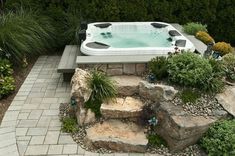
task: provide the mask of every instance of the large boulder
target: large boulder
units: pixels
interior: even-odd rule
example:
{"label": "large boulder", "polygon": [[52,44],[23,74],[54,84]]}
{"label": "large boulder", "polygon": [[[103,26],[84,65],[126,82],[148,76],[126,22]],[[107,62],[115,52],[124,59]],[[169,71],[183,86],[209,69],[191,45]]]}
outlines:
{"label": "large boulder", "polygon": [[71,98],[72,98],[76,101],[77,105],[76,113],[77,119],[79,125],[87,124],[95,121],[95,117],[94,113],[84,107],[84,103],[88,100],[90,96],[92,91],[87,85],[86,80],[87,82],[87,77],[91,76],[90,75],[88,72],[79,68],[78,67],[75,71],[75,73],[72,78],[71,83],[72,88],[71,93]]}
{"label": "large boulder", "polygon": [[133,94],[138,94],[139,90],[139,82],[142,80],[141,77],[130,75],[123,75],[119,76],[112,76],[111,79],[115,81],[117,84],[118,93],[121,95],[128,96],[135,95]]}
{"label": "large boulder", "polygon": [[178,91],[174,89],[174,87],[161,84],[156,84],[150,83],[146,81],[141,81],[139,84],[139,95],[143,97],[144,98],[149,99],[156,102],[162,101],[166,101],[173,100]]}
{"label": "large boulder", "polygon": [[125,97],[127,98],[116,98],[116,100],[110,101],[102,104],[101,107],[101,114],[106,118],[133,118],[138,117],[141,115],[142,107],[143,109],[143,104],[141,100],[130,97]]}
{"label": "large boulder", "polygon": [[145,152],[147,145],[148,141],[145,134],[143,129],[135,124],[131,122],[127,123],[124,123],[120,121],[116,120],[109,120],[102,123],[98,123],[91,127],[87,129],[87,134],[85,139],[88,146],[93,146],[99,148],[101,147],[117,151],[130,152]]}
{"label": "large boulder", "polygon": [[217,99],[219,104],[221,104],[224,109],[229,113],[235,117],[235,87],[230,87],[226,88],[224,92],[216,95],[216,99]]}
{"label": "large boulder", "polygon": [[176,106],[168,102],[162,102],[157,110],[157,118],[158,120],[157,133],[165,139],[168,144],[169,148],[173,151],[177,151],[181,150],[190,145],[192,145],[196,143],[203,135],[208,129],[212,123],[213,123],[218,119],[209,117],[206,118],[202,116],[195,116],[188,114],[184,111],[182,107],[178,106]]}

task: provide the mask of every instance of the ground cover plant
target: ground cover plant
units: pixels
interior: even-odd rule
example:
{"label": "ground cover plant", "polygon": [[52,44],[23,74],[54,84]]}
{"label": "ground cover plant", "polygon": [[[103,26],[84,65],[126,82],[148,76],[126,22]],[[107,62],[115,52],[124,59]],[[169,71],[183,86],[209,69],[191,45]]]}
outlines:
{"label": "ground cover plant", "polygon": [[180,93],[180,97],[182,101],[184,104],[188,103],[192,103],[191,104],[196,102],[197,99],[200,98],[201,95],[200,95],[199,91],[191,89],[187,88],[189,89],[185,89]]}
{"label": "ground cover plant", "polygon": [[70,133],[74,133],[78,131],[79,130],[76,119],[71,117],[66,117],[62,119],[62,125],[61,129],[63,132]]}
{"label": "ground cover plant", "polygon": [[235,154],[235,120],[223,120],[225,121],[220,121],[216,123],[211,127],[209,129],[205,136],[201,139],[201,141],[200,145],[207,151],[208,155],[212,156],[227,155],[231,155],[231,156]]}

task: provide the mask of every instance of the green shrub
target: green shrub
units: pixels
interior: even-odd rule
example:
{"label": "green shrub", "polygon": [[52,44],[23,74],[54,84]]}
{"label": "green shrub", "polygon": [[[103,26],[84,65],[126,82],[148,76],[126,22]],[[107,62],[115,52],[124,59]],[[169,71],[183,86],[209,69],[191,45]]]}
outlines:
{"label": "green shrub", "polygon": [[8,95],[10,93],[15,90],[14,80],[13,75],[12,77],[13,71],[11,65],[9,61],[5,59],[1,59],[0,57],[0,99],[4,96]]}
{"label": "green shrub", "polygon": [[184,104],[185,103],[195,103],[198,98],[200,98],[200,96],[201,96],[199,92],[191,89],[186,89],[184,90],[180,93],[180,97]]}
{"label": "green shrub", "polygon": [[156,58],[152,58],[150,62],[148,64],[150,72],[154,74],[158,80],[161,80],[167,77],[168,76],[167,69],[167,64],[168,62],[166,57],[154,57]]}
{"label": "green shrub", "polygon": [[228,54],[224,56],[222,60],[223,65],[225,66],[225,70],[226,76],[229,81],[233,81],[234,83],[235,79],[235,55],[233,54]]}
{"label": "green shrub", "polygon": [[73,133],[78,131],[79,130],[78,127],[76,119],[68,117],[66,117],[62,119],[62,125],[61,130],[64,132],[69,133]]}
{"label": "green shrub", "polygon": [[54,45],[54,40],[53,36],[54,32],[54,29],[50,23],[50,20],[46,17],[42,16],[38,16],[36,12],[31,11],[27,12],[20,10],[15,13],[11,12],[6,13],[0,16],[0,47],[5,53],[10,54],[12,60],[16,61],[20,64],[25,56],[31,56],[42,52]]}
{"label": "green shrub", "polygon": [[212,68],[207,59],[203,58],[196,54],[190,52],[186,52],[181,54],[172,57],[168,59],[168,66],[169,80],[172,82],[182,86],[194,87],[198,88],[203,87],[203,89],[205,89],[204,87],[205,83],[212,75]]}
{"label": "green shrub", "polygon": [[205,31],[206,33],[207,29],[207,25],[203,25],[200,23],[190,22],[192,23],[188,23],[184,25],[183,26],[184,32],[186,32],[188,34],[192,35],[196,35],[197,32],[201,31]]}
{"label": "green shrub", "polygon": [[148,140],[148,145],[152,147],[160,147],[162,145],[166,146],[166,143],[164,139],[163,141],[163,137],[162,139],[159,135],[155,134],[150,134],[147,136]]}
{"label": "green shrub", "polygon": [[208,153],[208,155],[215,156],[219,156],[234,155],[235,153],[235,120],[224,120],[226,121],[221,121],[216,123],[211,127],[209,129],[205,136],[201,139],[200,144]]}
{"label": "green shrub", "polygon": [[207,44],[215,42],[214,41],[214,40],[207,32],[203,31],[198,31],[196,34],[196,38],[200,40],[204,43]]}
{"label": "green shrub", "polygon": [[91,76],[87,78],[87,82],[88,86],[92,91],[91,95],[89,99],[85,104],[85,107],[89,108],[95,113],[96,117],[100,117],[101,116],[100,109],[101,104],[105,101],[107,101],[113,99],[117,94],[116,86],[115,86],[113,81],[104,73],[96,70],[94,70],[93,72],[92,70]]}
{"label": "green shrub", "polygon": [[229,43],[223,42],[219,42],[215,43],[215,44],[212,49],[215,51],[220,52],[220,53],[222,56],[233,52],[233,49]]}

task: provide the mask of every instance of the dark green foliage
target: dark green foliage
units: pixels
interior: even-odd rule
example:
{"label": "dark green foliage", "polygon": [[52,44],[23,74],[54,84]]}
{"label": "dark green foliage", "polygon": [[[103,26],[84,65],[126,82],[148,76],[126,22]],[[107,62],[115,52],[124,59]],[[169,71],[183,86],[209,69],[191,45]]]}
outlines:
{"label": "dark green foliage", "polygon": [[79,10],[75,10],[77,9],[74,10],[67,13],[66,14],[66,19],[67,20],[63,21],[63,25],[67,28],[66,29],[62,34],[62,35],[64,39],[67,44],[77,44],[78,46],[79,42],[79,38],[78,34],[80,30],[80,23]]}
{"label": "dark green foliage", "polygon": [[193,87],[197,87],[197,88],[201,86],[203,87],[205,81],[211,77],[212,73],[212,68],[208,60],[205,59],[196,54],[190,52],[186,52],[178,55],[176,55],[168,59],[168,67],[169,79],[170,81],[178,84],[184,86]]}
{"label": "dark green foliage", "polygon": [[11,65],[9,61],[5,59],[1,59],[0,57],[0,99],[4,96],[8,95],[10,93],[15,90],[14,80],[13,75],[12,77],[13,71]]}
{"label": "dark green foliage", "polygon": [[54,29],[52,25],[50,23],[48,18],[42,16],[38,16],[36,12],[26,12],[22,10],[16,13],[10,12],[9,12],[0,16],[0,47],[4,53],[10,54],[10,58],[15,61],[19,62],[20,64],[25,56],[30,56],[41,53],[43,51],[44,51],[54,45],[54,38],[53,40]]}
{"label": "dark green foliage", "polygon": [[152,59],[151,60],[148,64],[150,72],[152,73],[156,76],[157,80],[161,80],[167,77],[168,76],[167,69],[167,64],[168,62],[166,57],[156,57]]}
{"label": "dark green foliage", "polygon": [[208,155],[213,156],[224,156],[231,155],[231,156],[235,154],[235,120],[226,120],[215,123],[212,127],[211,126],[205,136],[201,139],[200,144],[208,153]]}
{"label": "dark green foliage", "polygon": [[234,32],[235,24],[234,20],[235,16],[235,5],[234,0],[218,0],[218,3],[216,7],[216,20],[211,21],[213,22],[208,22],[208,28],[211,35],[215,37],[215,40],[223,40],[227,42],[228,43],[233,43],[231,44],[235,45],[235,34]]}
{"label": "dark green foliage", "polygon": [[76,119],[68,117],[66,117],[62,119],[62,125],[61,129],[63,132],[70,133],[74,133],[78,131],[79,130],[78,127]]}
{"label": "dark green foliage", "polygon": [[106,101],[110,100],[115,97],[116,97],[117,93],[116,87],[113,82],[105,73],[95,70],[93,72],[92,70],[91,76],[87,78],[87,82],[88,86],[92,91],[91,95],[89,99],[85,104],[86,107],[91,109],[95,114],[98,118],[101,114],[100,111],[100,107],[103,102]]}
{"label": "dark green foliage", "polygon": [[184,104],[185,103],[195,103],[198,98],[200,98],[201,95],[200,94],[198,91],[190,89],[186,89],[184,90],[180,93],[180,97]]}
{"label": "dark green foliage", "polygon": [[150,134],[147,136],[148,140],[148,145],[151,147],[160,147],[162,145],[166,146],[166,143],[164,139],[163,141],[163,137],[162,139],[159,135],[155,134]]}
{"label": "dark green foliage", "polygon": [[39,11],[42,15],[46,15],[54,20],[53,25],[55,26],[58,33],[57,42],[62,42],[59,44],[65,44],[66,42],[61,34],[63,32],[67,29],[63,22],[66,21],[66,14],[76,9],[80,12],[77,16],[77,18],[90,22],[113,21],[159,21],[184,24],[191,22],[198,22],[208,25],[208,29],[211,35],[217,40],[224,40],[233,44],[235,44],[235,35],[234,30],[235,24],[234,20],[235,12],[235,4],[233,0],[205,0],[201,1],[197,0],[136,0],[45,0],[7,0],[4,4],[5,10],[14,9],[14,10],[23,6],[23,8],[28,8]]}

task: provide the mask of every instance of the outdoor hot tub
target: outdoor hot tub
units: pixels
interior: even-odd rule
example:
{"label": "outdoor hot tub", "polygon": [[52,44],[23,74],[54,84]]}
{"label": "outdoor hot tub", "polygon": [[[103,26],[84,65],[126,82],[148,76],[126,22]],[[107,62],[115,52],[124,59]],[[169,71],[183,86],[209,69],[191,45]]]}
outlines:
{"label": "outdoor hot tub", "polygon": [[183,50],[187,51],[188,50],[194,52],[195,48],[193,44],[177,30],[171,25],[166,23],[160,22],[100,22],[98,23],[92,23],[88,24],[86,32],[85,40],[81,43],[81,52],[86,55],[156,55],[166,55],[170,52],[175,52],[175,49]]}

